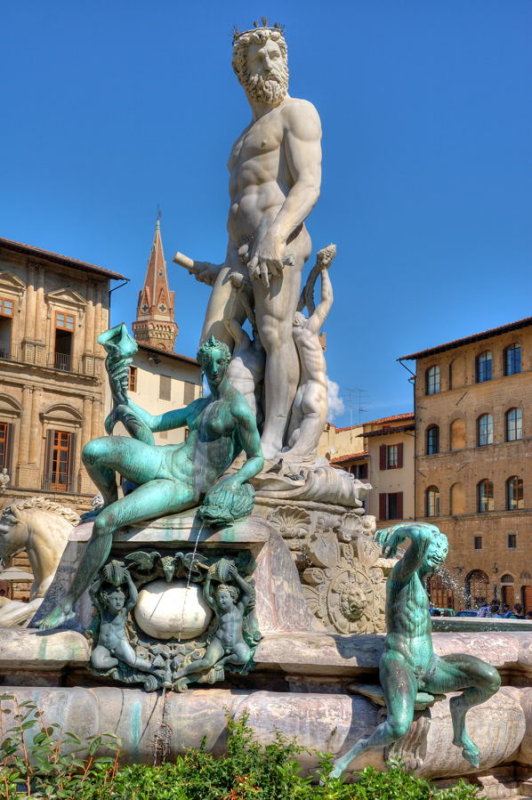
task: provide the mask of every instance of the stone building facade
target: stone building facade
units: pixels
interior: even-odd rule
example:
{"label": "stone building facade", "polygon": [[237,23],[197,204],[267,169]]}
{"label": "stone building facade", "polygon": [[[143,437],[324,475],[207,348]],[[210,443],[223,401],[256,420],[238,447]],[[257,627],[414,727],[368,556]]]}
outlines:
{"label": "stone building facade", "polygon": [[456,607],[470,607],[495,598],[509,604],[520,601],[527,610],[532,610],[532,325],[532,317],[402,357],[416,362],[415,403],[416,433],[415,473],[415,517],[438,525],[449,537],[450,549],[446,564],[450,579],[438,589]]}
{"label": "stone building facade", "polygon": [[119,273],[67,257],[5,239],[0,239],[0,471],[6,469],[10,479],[2,498],[5,506],[11,498],[44,493],[61,503],[80,510],[88,508],[95,490],[81,462],[81,450],[86,442],[103,433],[105,394],[104,365],[105,352],[97,342],[97,335],[109,326],[109,290],[111,281],[124,279]]}
{"label": "stone building facade", "polygon": [[365,502],[366,511],[375,517],[381,527],[414,518],[414,479],[415,421],[412,412],[382,418],[343,428],[336,428],[328,423],[320,440],[319,453],[327,457],[333,466],[347,470],[357,478],[371,484],[372,489]]}

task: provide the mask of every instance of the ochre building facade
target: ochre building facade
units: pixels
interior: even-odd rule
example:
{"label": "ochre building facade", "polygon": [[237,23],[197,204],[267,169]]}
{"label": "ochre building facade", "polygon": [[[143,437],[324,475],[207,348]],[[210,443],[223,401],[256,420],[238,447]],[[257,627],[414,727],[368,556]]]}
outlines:
{"label": "ochre building facade", "polygon": [[111,281],[124,278],[119,273],[20,243],[0,238],[0,472],[5,469],[10,479],[2,498],[4,506],[14,497],[43,494],[79,510],[87,509],[96,491],[81,462],[81,449],[90,439],[103,434],[105,394],[104,365],[105,352],[97,342],[97,335],[109,326],[109,292]]}
{"label": "ochre building facade", "polygon": [[413,413],[406,413],[386,417],[343,428],[327,424],[320,440],[318,453],[327,457],[332,465],[350,472],[358,479],[371,484],[372,488],[365,501],[365,506],[368,513],[376,517],[379,526],[384,527],[404,520],[413,519],[415,511],[414,498],[414,476],[415,422]]}
{"label": "ochre building facade", "polygon": [[532,611],[532,317],[402,357],[416,362],[415,403],[416,435],[415,470],[415,518],[435,523],[449,537],[450,549],[446,564],[449,577],[442,589],[442,604],[454,603],[455,608],[472,607],[494,599],[513,605],[517,601]]}

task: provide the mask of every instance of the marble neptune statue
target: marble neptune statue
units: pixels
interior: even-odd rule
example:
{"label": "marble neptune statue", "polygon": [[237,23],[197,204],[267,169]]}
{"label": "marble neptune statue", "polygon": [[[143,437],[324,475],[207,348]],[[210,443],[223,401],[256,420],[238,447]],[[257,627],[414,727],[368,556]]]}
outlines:
{"label": "marble neptune statue", "polygon": [[174,259],[213,287],[205,318],[202,341],[213,335],[234,347],[227,320],[245,321],[246,311],[232,276],[239,275],[243,277],[256,320],[256,328],[266,355],[264,382],[264,422],[261,441],[265,459],[273,459],[280,453],[285,442],[300,375],[299,360],[292,332],[292,325],[299,298],[302,268],[311,251],[311,240],[304,223],[319,196],[321,179],[321,129],[319,115],[311,102],[288,95],[287,47],[281,28],[275,26],[258,28],[235,35],[233,50],[233,67],[251,105],[252,119],[233,145],[228,165],[230,173],[230,206],[227,226],[229,238],[225,259],[222,265],[193,261],[178,253]]}
{"label": "marble neptune statue", "polygon": [[[211,337],[199,348],[198,357],[211,392],[209,396],[196,399],[189,406],[154,416],[131,401],[124,390],[124,366],[128,361],[127,345],[135,346],[122,325],[102,335],[109,355],[106,362],[113,394],[118,401],[109,418],[113,421],[124,420],[141,438],[110,436],[90,441],[83,450],[82,459],[91,478],[102,494],[104,506],[91,514],[95,517],[92,534],[71,586],[58,604],[39,624],[42,629],[59,627],[74,616],[74,605],[91,583],[110,555],[114,533],[125,526],[192,508],[204,501],[198,512],[210,520],[237,507],[233,517],[242,516],[242,507],[251,502],[245,513],[251,512],[253,491],[247,482],[261,470],[264,462],[255,418],[246,400],[226,378],[231,356],[227,345]],[[171,430],[188,425],[189,434],[185,442],[176,445],[154,446],[152,432]],[[118,497],[117,473],[137,486],[123,497]],[[228,475],[223,475],[243,449],[247,457],[239,469]]]}

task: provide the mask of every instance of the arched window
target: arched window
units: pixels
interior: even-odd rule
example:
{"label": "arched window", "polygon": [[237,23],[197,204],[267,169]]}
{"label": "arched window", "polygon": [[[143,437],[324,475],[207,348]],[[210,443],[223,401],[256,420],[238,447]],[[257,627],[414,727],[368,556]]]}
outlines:
{"label": "arched window", "polygon": [[441,392],[440,391],[440,368],[438,365],[434,365],[426,370],[426,394],[429,395]]}
{"label": "arched window", "polygon": [[521,348],[520,344],[514,343],[506,348],[504,351],[504,374],[505,376],[516,374],[521,372]]}
{"label": "arched window", "polygon": [[456,482],[451,486],[450,493],[450,506],[451,514],[453,515],[465,513],[465,491],[462,483]]}
{"label": "arched window", "polygon": [[493,483],[487,479],[484,479],[477,484],[477,509],[480,513],[493,511],[494,509]]}
{"label": "arched window", "polygon": [[467,575],[465,580],[466,600],[466,606],[469,608],[483,606],[488,600],[488,596],[489,582],[487,574],[481,570],[473,570]]}
{"label": "arched window", "polygon": [[463,449],[466,445],[466,434],[465,421],[462,419],[456,419],[451,423],[450,430],[451,450]]}
{"label": "arched window", "polygon": [[485,351],[477,356],[476,361],[476,382],[484,382],[492,379],[492,355],[491,351]]}
{"label": "arched window", "polygon": [[493,418],[491,414],[483,414],[477,420],[477,445],[480,446],[488,445],[493,443]]}
{"label": "arched window", "polygon": [[438,487],[434,486],[431,486],[427,488],[425,495],[426,517],[432,517],[439,516],[440,512],[440,493]]}
{"label": "arched window", "polygon": [[510,408],[505,415],[505,425],[506,441],[515,441],[523,438],[522,419],[522,409],[518,408]]}
{"label": "arched window", "polygon": [[524,508],[523,489],[523,480],[516,476],[511,476],[506,482],[506,508],[509,510],[515,510]]}
{"label": "arched window", "polygon": [[426,454],[428,455],[437,454],[439,451],[439,428],[437,425],[433,425],[428,427],[426,433]]}

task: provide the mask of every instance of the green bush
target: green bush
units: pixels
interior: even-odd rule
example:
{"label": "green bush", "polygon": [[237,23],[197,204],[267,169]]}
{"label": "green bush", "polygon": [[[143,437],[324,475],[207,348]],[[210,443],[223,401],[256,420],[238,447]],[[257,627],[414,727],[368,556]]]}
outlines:
{"label": "green bush", "polygon": [[[42,715],[31,701],[17,705],[13,696],[4,695],[0,700],[1,715],[13,714],[12,723],[5,732],[0,747],[0,800],[22,800],[26,798],[48,798],[52,800],[474,800],[480,800],[479,790],[462,781],[449,789],[437,791],[431,783],[408,774],[400,763],[391,763],[386,773],[369,767],[360,772],[357,783],[351,785],[330,777],[332,757],[325,757],[316,776],[322,783],[318,786],[312,784],[312,778],[301,776],[299,765],[295,759],[301,748],[278,734],[273,743],[263,746],[255,741],[246,717],[228,723],[229,732],[225,756],[214,758],[204,747],[190,750],[174,762],[156,766],[136,765],[119,767],[119,747],[115,736],[97,736],[84,743],[73,734],[66,734],[58,741],[58,725],[46,727]],[[4,707],[1,700],[16,704],[14,711]],[[96,756],[103,747],[109,748],[109,756]]]}

